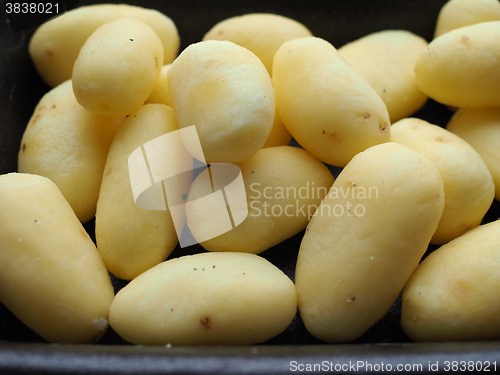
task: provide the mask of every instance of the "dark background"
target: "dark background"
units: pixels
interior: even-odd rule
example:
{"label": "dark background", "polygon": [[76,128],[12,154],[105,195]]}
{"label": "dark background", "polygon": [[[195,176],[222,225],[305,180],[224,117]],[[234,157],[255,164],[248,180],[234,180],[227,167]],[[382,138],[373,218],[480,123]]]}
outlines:
{"label": "dark background", "polygon": [[[477,359],[485,358],[500,350],[498,343],[424,345],[411,343],[399,326],[399,313],[400,303],[399,298],[386,316],[356,342],[346,345],[329,345],[319,342],[307,333],[298,316],[284,333],[272,340],[255,348],[140,348],[128,345],[110,329],[97,346],[51,346],[27,328],[0,304],[0,369],[17,372],[106,373],[122,372],[160,373],[231,373],[232,369],[238,373],[287,373],[290,357],[317,361],[321,358],[338,361],[356,360],[362,357],[374,360],[427,362],[431,360],[445,360],[452,355]],[[149,1],[107,1],[113,3],[124,2],[160,10],[173,19],[181,37],[181,50],[190,44],[199,41],[212,26],[225,18],[252,12],[271,12],[287,16],[303,23],[317,36],[327,40],[337,47],[370,33],[387,29],[403,29],[411,31],[431,41],[437,16],[445,0],[373,0],[299,1],[257,0],[233,2],[218,0],[173,0],[167,1],[153,0]],[[35,71],[27,52],[28,42],[37,25],[44,21],[41,17],[7,18],[4,1],[0,1],[0,174],[17,171],[17,154],[24,129],[38,101],[50,88],[43,83]],[[303,232],[261,254],[279,267],[292,279],[298,248]],[[437,125],[445,126],[452,113],[449,109],[429,99],[425,107],[414,115]],[[63,10],[100,1],[60,1]],[[496,201],[484,221],[490,221],[498,218],[500,210]],[[175,251],[170,257],[203,251],[199,246]],[[127,283],[111,276],[116,291]],[[85,226],[92,237],[94,221]]]}

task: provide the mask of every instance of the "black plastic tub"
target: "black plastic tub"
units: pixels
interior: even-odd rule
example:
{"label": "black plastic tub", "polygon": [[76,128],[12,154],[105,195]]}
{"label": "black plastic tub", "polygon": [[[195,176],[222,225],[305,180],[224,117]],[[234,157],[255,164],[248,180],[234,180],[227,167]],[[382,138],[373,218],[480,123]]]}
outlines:
{"label": "black plastic tub", "polygon": [[[277,337],[261,345],[237,347],[145,347],[127,344],[111,328],[100,342],[94,345],[58,345],[48,343],[27,328],[0,304],[0,374],[44,374],[48,373],[67,374],[276,374],[313,372],[349,373],[401,372],[436,373],[471,372],[475,369],[492,372],[500,365],[500,342],[412,343],[400,328],[400,303],[398,299],[384,317],[359,339],[350,344],[328,344],[320,342],[307,333],[298,315],[287,330]],[[371,0],[301,1],[258,0],[231,2],[221,0],[155,1],[134,1],[126,3],[158,9],[172,18],[177,25],[181,38],[181,49],[192,43],[199,41],[214,24],[228,17],[253,12],[273,12],[293,18],[305,24],[314,34],[327,40],[337,47],[372,32],[388,29],[406,29],[431,41],[437,16],[445,0]],[[23,132],[37,102],[49,88],[41,81],[28,56],[27,47],[30,38],[41,18],[7,19],[7,2],[1,2],[0,21],[0,174],[16,171],[18,150]],[[261,254],[280,268],[293,280],[296,256],[303,232]],[[415,116],[444,127],[452,114],[449,108],[430,100]],[[59,1],[61,11],[100,1]],[[499,202],[495,201],[483,222],[487,222],[500,218]],[[185,250],[176,249],[171,257],[203,251],[195,246]],[[111,276],[116,292],[127,283]],[[92,237],[94,221],[84,225]]]}

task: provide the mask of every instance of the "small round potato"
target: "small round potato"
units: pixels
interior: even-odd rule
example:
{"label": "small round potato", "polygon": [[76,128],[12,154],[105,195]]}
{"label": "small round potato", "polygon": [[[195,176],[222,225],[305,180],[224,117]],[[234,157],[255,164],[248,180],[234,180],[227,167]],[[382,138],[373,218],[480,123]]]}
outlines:
{"label": "small round potato", "polygon": [[98,341],[104,334],[108,326],[108,313],[114,294],[110,278],[96,247],[56,185],[48,178],[32,174],[11,173],[0,176],[0,302],[30,328],[48,341],[59,343],[92,343]]}
{"label": "small round potato", "polygon": [[274,55],[281,45],[286,41],[302,37],[312,36],[311,31],[301,23],[288,17],[280,15],[268,13],[251,13],[243,15],[232,17],[219,22],[208,31],[203,38],[203,40],[226,40],[231,41],[250,50],[261,59],[269,73],[272,74],[272,67]]}
{"label": "small round potato", "polygon": [[136,205],[131,185],[128,160],[131,153],[146,142],[178,129],[172,109],[162,104],[147,104],[128,118],[118,132],[111,145],[107,158],[97,205],[95,231],[97,247],[109,271],[121,279],[130,280],[155,265],[165,260],[177,245],[178,239],[172,218],[169,210],[145,210]]}
{"label": "small round potato", "polygon": [[261,343],[281,333],[289,326],[296,314],[297,305],[296,292],[293,282],[279,269],[267,260],[257,255],[244,253],[202,253],[168,260],[143,273],[118,292],[110,308],[110,325],[125,340],[135,344],[150,345],[247,345]]}
{"label": "small round potato", "polygon": [[165,64],[172,62],[179,52],[180,40],[176,26],[169,17],[156,10],[125,4],[94,4],[75,8],[41,25],[34,33],[29,44],[29,53],[36,69],[42,78],[48,85],[53,87],[71,78],[74,63],[87,38],[99,27],[112,20],[124,17],[131,17],[141,20],[150,26],[162,41],[163,49],[163,60]]}
{"label": "small round potato", "polygon": [[46,93],[37,105],[23,135],[18,156],[18,172],[36,174],[50,178],[58,187],[68,201],[82,223],[91,220],[94,216],[108,150],[112,140],[125,118],[97,115],[88,111],[77,102],[73,93],[71,81],[67,81]]}
{"label": "small round potato", "polygon": [[500,106],[500,50],[498,46],[500,42],[500,21],[490,21],[463,27],[453,30],[434,39],[421,54],[417,59],[415,66],[415,74],[418,86],[427,95],[440,103],[454,107],[469,108],[480,108]]}
{"label": "small round potato", "polygon": [[449,31],[462,27],[482,22],[500,20],[500,2],[497,0],[449,0],[441,9],[438,15],[434,36],[435,38]]}
{"label": "small round potato", "polygon": [[320,38],[306,37],[285,42],[275,54],[273,69],[273,81],[275,89],[277,108],[285,126],[298,143],[315,157],[326,163],[341,167],[345,166],[353,156],[371,146],[389,141],[390,137],[390,121],[388,112],[384,103],[367,81],[351,67],[346,62],[330,43]]}
{"label": "small round potato", "polygon": [[[303,230],[317,207],[328,192],[334,180],[333,176],[325,165],[301,148],[286,146],[264,148],[255,155],[245,161],[238,164],[241,170],[246,192],[248,207],[248,215],[244,221],[226,233],[200,243],[204,248],[210,251],[230,251],[247,252],[256,254],[268,249]],[[198,200],[194,200],[186,211],[188,225],[192,230],[192,234],[197,238],[196,228],[206,228],[213,216],[200,215],[204,210],[195,203],[207,204]],[[193,197],[205,197],[212,192],[211,186],[204,185],[206,175],[209,171],[204,171],[197,178],[190,187],[188,202]]]}
{"label": "small round potato", "polygon": [[419,265],[404,289],[402,298],[401,325],[406,334],[415,341],[469,341],[500,339],[500,301],[498,297],[498,291],[500,283],[500,248],[500,220],[477,227],[434,251]]}
{"label": "small round potato", "polygon": [[173,63],[168,73],[169,89],[179,128],[195,125],[198,133],[205,157],[207,162],[225,162],[234,163],[242,161],[254,155],[265,143],[271,131],[275,115],[275,103],[273,86],[267,70],[257,56],[247,49],[229,41],[203,41],[188,46]]}
{"label": "small round potato", "polygon": [[494,198],[495,188],[492,177],[485,163],[476,150],[461,138],[441,127],[417,118],[407,118],[392,124],[392,140],[411,148],[420,153],[431,161],[441,173],[443,179],[445,194],[445,207],[438,227],[432,239],[432,244],[443,244],[461,235],[467,231],[479,225],[490,207]]}
{"label": "small round potato", "polygon": [[371,147],[355,156],[339,175],[309,223],[299,249],[295,275],[299,311],[307,330],[316,337],[326,342],[349,342],[357,339],[386,314],[391,307],[424,254],[442,213],[444,201],[443,183],[439,172],[426,158],[407,147],[391,142]]}
{"label": "small round potato", "polygon": [[417,58],[427,45],[427,41],[421,37],[405,30],[385,30],[367,35],[343,46],[338,50],[342,57],[359,73],[364,76],[386,105],[392,122],[411,115],[423,106],[427,100],[427,96],[418,87],[415,79],[414,66]]}
{"label": "small round potato", "polygon": [[467,142],[477,151],[484,161],[488,168],[492,176],[495,186],[495,198],[500,201],[500,155],[499,151],[500,139],[500,108],[489,108],[485,109],[459,109],[452,117],[447,125],[446,129],[462,138]]}
{"label": "small round potato", "polygon": [[82,47],[74,65],[72,77],[74,94],[79,103],[88,110],[94,113],[111,116],[123,116],[131,114],[140,108],[151,93],[158,79],[163,62],[163,47],[159,38],[152,28],[143,22],[132,18],[122,18],[109,22],[100,27],[90,36]]}

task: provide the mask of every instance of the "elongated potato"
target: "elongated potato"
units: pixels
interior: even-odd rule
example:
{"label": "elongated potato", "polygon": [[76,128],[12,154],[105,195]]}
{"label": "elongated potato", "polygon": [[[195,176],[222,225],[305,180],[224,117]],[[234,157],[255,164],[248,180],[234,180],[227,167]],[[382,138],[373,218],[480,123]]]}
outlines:
{"label": "elongated potato", "polygon": [[326,163],[342,167],[355,155],[368,147],[388,141],[390,137],[390,119],[385,104],[365,79],[345,62],[336,49],[325,40],[314,37],[305,37],[285,42],[275,54],[273,69],[273,80],[278,111],[287,129],[299,144],[314,156]]}
{"label": "elongated potato", "polygon": [[[239,164],[245,186],[248,206],[248,215],[244,221],[230,231],[201,243],[204,248],[211,251],[239,251],[257,254],[296,234],[305,228],[316,208],[329,191],[334,179],[331,173],[325,165],[302,149],[289,146],[282,146],[262,149],[254,156]],[[195,203],[207,204],[202,200],[196,200],[189,205],[186,213],[188,226],[192,229],[192,234],[197,238],[196,229],[208,227],[213,217],[205,214],[203,207]],[[203,171],[191,185],[187,201],[191,201],[193,197],[205,197],[212,193],[211,185],[205,183],[208,171]]]}
{"label": "elongated potato", "polygon": [[480,108],[500,106],[500,58],[500,50],[498,46],[500,42],[500,21],[490,21],[463,27],[453,30],[434,39],[422,53],[417,60],[415,66],[415,73],[417,84],[423,92],[436,101],[453,107],[474,108]]}
{"label": "elongated potato", "polygon": [[392,122],[411,115],[423,106],[427,100],[427,96],[417,87],[414,70],[415,61],[427,45],[427,41],[421,37],[406,30],[385,30],[367,35],[343,46],[338,50],[342,57],[359,73],[366,79],[385,103]]}
{"label": "elongated potato", "polygon": [[102,25],[88,38],[81,49],[73,67],[72,78],[74,94],[78,102],[85,108],[94,113],[112,116],[125,116],[137,111],[144,103],[154,89],[163,64],[163,49],[161,41],[152,28],[143,22],[132,18],[121,18]]}
{"label": "elongated potato", "polygon": [[29,44],[29,53],[36,69],[47,84],[53,87],[71,78],[74,63],[82,47],[89,36],[99,27],[108,22],[118,18],[131,17],[141,20],[150,26],[162,41],[163,49],[163,60],[165,64],[171,63],[178,54],[180,44],[180,40],[176,26],[169,17],[156,10],[125,4],[94,4],[73,9],[41,25],[34,33]]}
{"label": "elongated potato", "polygon": [[498,244],[500,243],[500,221],[497,221],[482,225],[470,231],[432,252],[418,267],[403,291],[401,318],[401,325],[406,334],[415,341],[467,341],[500,339],[500,323],[498,319],[500,312],[500,302],[497,294],[500,283],[500,252]]}
{"label": "elongated potato", "polygon": [[95,115],[79,105],[74,96],[71,81],[67,81],[47,92],[37,105],[23,135],[18,156],[18,172],[36,174],[50,178],[59,188],[81,222],[86,222],[94,218],[105,163],[110,144],[114,136],[123,122],[125,118]]}
{"label": "elongated potato", "polygon": [[327,342],[347,342],[357,339],[383,316],[393,304],[425,252],[442,213],[444,202],[443,182],[437,169],[426,159],[416,152],[404,146],[391,142],[374,146],[355,156],[342,171],[308,225],[299,250],[295,274],[299,311],[307,330],[316,337]]}
{"label": "elongated potato", "polygon": [[498,152],[500,143],[500,108],[488,108],[486,109],[459,109],[451,118],[446,127],[447,130],[459,136],[472,146],[479,154],[488,168],[492,176],[495,186],[495,198],[500,201],[500,153]]}
{"label": "elongated potato", "polygon": [[175,114],[180,128],[195,125],[198,133],[205,157],[207,162],[240,162],[254,155],[264,144],[272,128],[275,114],[274,92],[271,80],[264,66],[257,56],[247,49],[229,41],[204,41],[188,46],[172,64],[168,74],[169,89]]}
{"label": "elongated potato", "polygon": [[130,280],[155,265],[165,260],[176,246],[178,239],[169,210],[152,211],[141,209],[136,205],[132,191],[128,165],[128,159],[130,154],[144,143],[169,132],[176,130],[177,126],[172,109],[162,104],[147,104],[127,119],[111,144],[106,163],[96,211],[96,224],[95,228],[97,247],[108,269],[116,276],[123,279]]}
{"label": "elongated potato", "polygon": [[497,0],[449,0],[441,9],[438,15],[434,36],[435,38],[449,31],[462,27],[482,22],[500,20],[500,2]]}
{"label": "elongated potato", "polygon": [[97,341],[107,331],[109,307],[114,297],[114,293],[108,273],[92,241],[55,184],[46,177],[29,174],[11,173],[0,176],[0,261],[0,301],[31,329],[50,342],[67,343],[88,343]]}
{"label": "elongated potato", "polygon": [[492,177],[485,163],[477,152],[464,140],[445,129],[416,118],[407,118],[392,124],[392,140],[411,148],[420,153],[431,161],[441,173],[443,179],[445,195],[445,205],[442,217],[431,242],[435,244],[443,244],[461,235],[467,231],[479,225],[494,199],[495,189]]}
{"label": "elongated potato", "polygon": [[110,308],[110,325],[124,339],[134,344],[153,345],[213,345],[240,345],[261,343],[277,335],[286,329],[295,316],[297,306],[296,291],[292,282],[281,270],[265,259],[254,254],[238,253],[202,253],[168,260],[143,273],[118,292]]}
{"label": "elongated potato", "polygon": [[302,37],[307,37],[312,36],[311,31],[303,24],[295,20],[285,16],[269,13],[251,13],[243,15],[231,17],[221,21],[212,27],[204,36],[202,40],[227,40],[235,43],[248,49],[261,59],[269,73],[272,74],[272,68],[274,55],[281,45],[286,41]]}

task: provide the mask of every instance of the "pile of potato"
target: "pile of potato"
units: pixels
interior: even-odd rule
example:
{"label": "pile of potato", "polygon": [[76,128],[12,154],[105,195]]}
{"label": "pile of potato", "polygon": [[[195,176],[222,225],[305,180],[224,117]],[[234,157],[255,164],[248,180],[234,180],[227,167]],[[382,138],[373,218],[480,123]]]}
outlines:
{"label": "pile of potato", "polygon": [[[208,31],[203,39],[179,52],[180,38],[173,20],[157,11],[129,5],[94,5],[77,8],[40,26],[31,39],[28,51],[39,74],[52,89],[44,95],[33,112],[20,144],[18,172],[0,175],[0,302],[36,333],[52,343],[96,343],[110,326],[127,342],[146,345],[255,344],[267,341],[286,330],[298,312],[309,334],[328,343],[355,341],[384,316],[402,291],[401,328],[414,341],[500,339],[500,302],[496,296],[500,286],[500,221],[481,224],[494,199],[500,197],[500,3],[495,0],[450,0],[441,10],[431,43],[406,30],[381,30],[337,48],[295,20],[276,14],[248,14],[223,20]],[[148,155],[145,145],[166,134],[195,126],[206,166],[188,187],[177,181],[182,193],[175,207],[187,207],[183,213],[194,238],[208,251],[168,259],[180,241],[170,209],[140,209],[132,193],[129,158],[134,151]],[[245,185],[248,214],[244,221],[222,235],[208,239],[196,229],[217,225],[217,201],[213,201],[214,216],[201,215],[199,198],[208,194],[205,181],[214,179],[216,164],[236,164]],[[303,235],[293,279],[259,254],[303,231]],[[430,98],[456,111],[446,128],[412,117]],[[115,296],[108,272],[128,282]],[[95,218],[95,243],[82,226]],[[160,182],[157,193],[168,201],[165,182]],[[422,261],[430,243],[439,247]],[[213,183],[212,191],[221,191],[225,183]],[[342,170],[335,179],[329,165]],[[173,154],[164,163],[180,163]],[[223,208],[234,206],[227,195]],[[155,166],[146,162],[151,177]]]}

